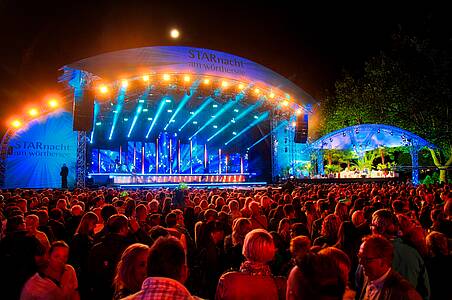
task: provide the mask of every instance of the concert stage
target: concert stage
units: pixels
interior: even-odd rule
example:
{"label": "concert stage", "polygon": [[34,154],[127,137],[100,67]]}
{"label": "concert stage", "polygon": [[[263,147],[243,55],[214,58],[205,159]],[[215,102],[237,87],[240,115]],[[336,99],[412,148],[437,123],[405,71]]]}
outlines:
{"label": "concert stage", "polygon": [[21,129],[11,128],[2,140],[2,159],[0,163],[0,187],[12,188],[21,187],[37,188],[61,187],[60,168],[64,163],[69,167],[68,187],[82,187],[95,181],[117,185],[128,184],[176,184],[181,182],[192,184],[245,184],[249,182],[271,182],[295,165],[305,164],[311,160],[307,142],[308,117],[318,106],[318,102],[294,83],[264,66],[238,56],[213,50],[190,47],[167,46],[129,49],[97,55],[63,66],[59,81],[65,84],[66,106],[58,112],[54,109],[45,115],[29,119]]}

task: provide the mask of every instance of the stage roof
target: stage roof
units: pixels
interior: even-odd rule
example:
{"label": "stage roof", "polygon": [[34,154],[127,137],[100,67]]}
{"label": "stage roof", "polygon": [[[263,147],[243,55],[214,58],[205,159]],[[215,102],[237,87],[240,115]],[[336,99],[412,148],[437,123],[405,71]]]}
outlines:
{"label": "stage roof", "polygon": [[247,59],[230,54],[213,50],[190,47],[168,46],[158,46],[123,50],[103,54],[87,58],[62,67],[65,73],[59,80],[64,81],[69,81],[75,76],[73,71],[83,71],[94,79],[105,81],[118,81],[125,78],[140,76],[144,74],[159,74],[163,73],[174,74],[189,74],[224,78],[243,83],[284,94],[288,98],[302,106],[318,104],[315,99],[289,80],[269,69]]}
{"label": "stage roof", "polygon": [[320,149],[324,150],[328,149],[349,150],[353,150],[359,154],[368,151],[381,147],[389,147],[410,146],[436,148],[436,146],[424,139],[406,130],[393,126],[382,124],[361,124],[340,129],[327,134],[311,144],[312,149]]}

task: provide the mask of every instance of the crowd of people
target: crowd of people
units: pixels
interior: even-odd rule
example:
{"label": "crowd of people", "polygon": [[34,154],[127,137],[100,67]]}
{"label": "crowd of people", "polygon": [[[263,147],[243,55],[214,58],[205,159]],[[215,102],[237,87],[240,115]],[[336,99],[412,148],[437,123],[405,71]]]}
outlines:
{"label": "crowd of people", "polygon": [[254,189],[181,189],[125,190],[114,188],[59,190],[33,190],[21,189],[0,191],[0,272],[0,299],[279,299],[452,299],[452,290],[449,286],[449,273],[452,269],[451,251],[452,229],[452,192],[449,185],[414,186],[409,183],[387,182],[382,183],[328,184],[290,184]]}

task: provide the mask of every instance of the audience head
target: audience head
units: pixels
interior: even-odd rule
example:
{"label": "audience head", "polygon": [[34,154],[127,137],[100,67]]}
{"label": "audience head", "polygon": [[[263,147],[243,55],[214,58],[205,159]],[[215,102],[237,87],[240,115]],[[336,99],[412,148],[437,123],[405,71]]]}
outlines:
{"label": "audience head", "polygon": [[397,234],[398,226],[398,221],[396,217],[390,210],[386,209],[381,209],[376,211],[372,215],[372,221],[371,225],[372,233],[376,234],[380,234],[386,236],[393,236]]}
{"label": "audience head", "polygon": [[66,242],[62,241],[56,241],[51,244],[51,246],[49,252],[49,263],[48,267],[54,270],[63,270],[69,257],[69,247]]}
{"label": "audience head", "polygon": [[249,219],[245,218],[238,218],[234,220],[232,230],[232,242],[234,246],[239,244],[243,244],[246,234],[251,231],[252,227],[251,221]]}
{"label": "audience head", "polygon": [[136,243],[126,248],[121,257],[117,265],[116,272],[114,279],[114,285],[116,292],[124,288],[125,288],[131,292],[134,293],[139,291],[143,282],[147,275],[147,266],[148,256],[150,249],[147,245]]}
{"label": "audience head", "polygon": [[110,217],[107,222],[107,229],[109,233],[120,234],[118,235],[126,236],[128,233],[128,219],[125,215],[121,214],[115,214]]}
{"label": "audience head", "polygon": [[272,236],[266,230],[262,229],[254,229],[245,236],[245,239],[242,253],[248,261],[252,262],[261,263],[267,263],[272,260],[274,256],[276,251]]}
{"label": "audience head", "polygon": [[98,216],[93,212],[86,212],[88,213],[84,214],[76,230],[76,233],[86,235],[92,234],[95,227],[98,222]]}
{"label": "audience head", "polygon": [[446,235],[442,233],[436,231],[432,231],[431,233],[427,235],[426,240],[426,244],[429,252],[431,256],[435,257],[436,256],[448,256],[449,254],[448,239]]}
{"label": "audience head", "polygon": [[374,234],[364,238],[359,250],[358,255],[359,262],[363,267],[364,274],[370,279],[368,280],[374,280],[379,278],[388,271],[388,270],[392,265],[392,263],[394,248],[391,242],[383,236]]}
{"label": "audience head", "polygon": [[292,258],[293,258],[298,262],[308,253],[311,247],[311,241],[309,237],[301,235],[294,238],[290,241],[290,251]]}
{"label": "audience head", "polygon": [[184,283],[187,278],[188,274],[185,258],[185,253],[181,243],[177,238],[169,236],[170,237],[159,237],[150,249],[147,268],[148,268],[148,277],[164,277],[173,279],[178,281]]}

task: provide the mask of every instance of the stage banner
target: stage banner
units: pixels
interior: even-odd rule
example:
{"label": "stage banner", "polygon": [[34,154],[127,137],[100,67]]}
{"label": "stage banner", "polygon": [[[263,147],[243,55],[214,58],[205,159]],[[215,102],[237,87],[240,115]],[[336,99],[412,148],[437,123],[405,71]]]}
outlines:
{"label": "stage banner", "polygon": [[49,116],[43,120],[33,122],[27,128],[20,131],[9,141],[8,155],[6,160],[5,181],[5,188],[61,188],[62,181],[60,174],[61,168],[65,163],[69,169],[68,180],[68,184],[69,188],[74,187],[76,171],[77,133],[72,130],[72,113],[62,111],[56,114]]}

